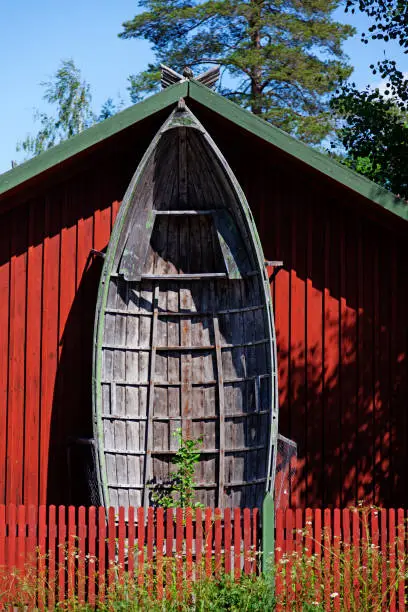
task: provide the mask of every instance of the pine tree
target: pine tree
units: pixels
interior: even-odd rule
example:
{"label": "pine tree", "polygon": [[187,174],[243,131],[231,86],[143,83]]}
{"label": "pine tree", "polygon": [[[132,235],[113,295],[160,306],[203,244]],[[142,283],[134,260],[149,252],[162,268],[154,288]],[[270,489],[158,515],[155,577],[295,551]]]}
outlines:
{"label": "pine tree", "polygon": [[212,64],[221,64],[222,74],[219,92],[272,123],[311,143],[318,143],[330,130],[331,120],[328,104],[329,96],[342,80],[350,75],[351,69],[342,50],[342,42],[354,32],[353,27],[333,22],[332,13],[343,0],[217,0],[196,1],[178,0],[140,0],[138,5],[145,10],[123,25],[122,38],[144,38],[152,44],[157,63],[149,65],[146,71],[130,77],[131,99],[136,102],[147,93],[156,91],[159,81],[159,61],[180,72],[186,66],[203,69]]}

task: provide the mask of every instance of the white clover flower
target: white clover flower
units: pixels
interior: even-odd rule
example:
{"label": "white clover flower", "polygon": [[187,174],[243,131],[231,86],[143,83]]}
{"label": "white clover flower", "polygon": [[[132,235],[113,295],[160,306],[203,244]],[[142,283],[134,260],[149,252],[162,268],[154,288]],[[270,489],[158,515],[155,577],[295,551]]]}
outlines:
{"label": "white clover flower", "polygon": [[330,597],[334,599],[335,598],[339,596],[339,593],[338,592],[334,592],[330,594]]}

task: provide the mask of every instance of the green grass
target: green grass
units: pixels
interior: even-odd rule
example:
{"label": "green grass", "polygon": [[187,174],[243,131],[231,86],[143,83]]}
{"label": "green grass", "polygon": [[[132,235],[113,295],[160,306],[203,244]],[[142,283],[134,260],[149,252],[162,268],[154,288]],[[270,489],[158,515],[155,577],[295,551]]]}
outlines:
{"label": "green grass", "polygon": [[[99,601],[96,592],[97,610],[114,611],[118,610],[164,612],[176,610],[181,612],[212,611],[251,612],[279,610],[292,610],[298,612],[324,611],[383,612],[390,609],[393,598],[397,609],[399,598],[406,600],[405,583],[408,578],[408,558],[405,534],[407,528],[398,531],[403,539],[397,540],[392,548],[380,549],[377,540],[371,541],[367,517],[362,511],[359,522],[362,536],[358,546],[332,540],[329,533],[324,531],[320,549],[306,526],[301,535],[302,548],[288,554],[278,550],[275,563],[265,575],[242,576],[236,581],[212,562],[212,566],[188,567],[184,556],[161,560],[161,569],[156,562],[145,563],[140,574],[128,572],[126,567],[114,566],[109,569],[110,575],[106,577],[104,597]],[[13,605],[21,609],[33,609],[37,606],[47,609],[82,611],[94,609],[86,603],[88,586],[86,577],[79,572],[77,551],[70,551],[65,557],[65,566],[72,569],[65,585],[63,601],[54,605],[52,598],[54,591],[58,599],[58,566],[54,583],[50,583],[50,576],[40,570],[47,565],[47,559],[38,557],[22,571],[0,571],[0,602],[8,606]],[[87,556],[85,573],[97,564]],[[250,562],[260,567],[260,557],[254,557]],[[210,579],[205,577],[206,568],[214,573]],[[135,558],[138,566],[140,551],[135,550]],[[68,587],[75,596],[66,597]],[[100,581],[95,572],[95,585]],[[158,580],[161,575],[164,585]],[[294,543],[298,542],[295,532]]]}
{"label": "green grass", "polygon": [[[124,571],[119,579],[118,568],[113,568],[114,580],[110,587],[107,583],[103,601],[97,601],[96,609],[102,611],[137,611],[168,612],[176,610],[181,612],[200,611],[266,612],[274,610],[273,581],[271,577],[255,576],[243,576],[237,582],[230,576],[222,574],[217,578],[213,577],[189,581],[184,576],[181,580],[177,579],[177,569],[172,559],[171,564],[171,580],[165,588],[161,600],[158,596],[154,565],[149,567],[143,577],[143,582],[140,586],[137,574],[133,576]],[[25,569],[24,575],[17,570],[0,578],[3,588],[0,594],[0,600],[6,607],[12,605],[21,609],[41,607],[49,609],[84,612],[88,610],[95,609],[75,595],[54,604],[49,603],[53,591],[57,592],[56,583],[52,589],[44,577],[41,581],[36,573]],[[169,568],[164,567],[165,574]]]}

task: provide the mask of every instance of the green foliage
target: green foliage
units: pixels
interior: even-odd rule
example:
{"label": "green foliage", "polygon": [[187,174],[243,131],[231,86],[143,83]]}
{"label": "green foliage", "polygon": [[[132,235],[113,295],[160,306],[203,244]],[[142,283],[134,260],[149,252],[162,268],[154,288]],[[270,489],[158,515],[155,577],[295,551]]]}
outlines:
{"label": "green foliage", "polygon": [[402,197],[408,200],[408,114],[398,106],[393,98],[386,98],[376,89],[367,88],[363,91],[359,91],[353,87],[343,89],[342,95],[332,101],[332,107],[342,119],[342,125],[339,129],[337,134],[346,152],[344,163],[358,172]]}
{"label": "green foliage", "polygon": [[[354,13],[356,7],[370,17],[371,23],[367,33],[362,33],[362,42],[368,45],[369,39],[382,40],[387,43],[391,40],[396,41],[408,54],[408,3],[404,0],[347,0],[346,12],[350,10]],[[407,110],[408,94],[408,81],[405,74],[398,69],[395,61],[385,57],[384,59],[370,66],[374,75],[379,74],[383,79],[387,79],[387,87],[394,100],[396,105]]]}
{"label": "green foliage", "polygon": [[238,612],[244,611],[251,612],[272,612],[275,608],[275,600],[273,592],[273,579],[272,575],[267,576],[249,577],[244,577],[239,581],[235,582],[231,577],[224,574],[221,578],[202,581],[194,585],[194,606],[190,610],[217,612],[225,611]]}
{"label": "green foliage", "polygon": [[246,108],[308,142],[317,143],[327,134],[331,126],[328,97],[340,82],[351,74],[351,69],[342,50],[342,42],[355,31],[352,27],[334,22],[331,17],[332,12],[340,5],[342,0],[242,0],[138,0],[144,11],[123,24],[122,38],[144,38],[151,43],[157,62],[148,66],[146,71],[130,77],[130,91],[133,102],[159,88],[159,61],[179,71],[186,65],[205,68],[212,64],[220,64],[223,69],[219,92]]}
{"label": "green foliage", "polygon": [[119,102],[115,102],[110,96],[104,103],[101,108],[101,110],[97,119],[97,122],[100,122],[113,116],[123,109],[124,103],[120,98]]}
{"label": "green foliage", "polygon": [[[408,80],[403,72],[399,70],[395,61],[386,58],[370,66],[374,75],[381,77],[385,82],[385,92],[369,87],[362,91],[357,90],[354,84],[344,84],[338,97],[332,100],[332,107],[340,119],[340,127],[336,133],[346,153],[343,163],[405,199],[408,199]],[[367,44],[369,39],[396,40],[408,53],[408,3],[404,0],[347,0],[346,10],[354,12],[357,7],[371,18],[372,24],[367,33],[363,33],[362,38],[363,43]]]}
{"label": "green foliage", "polygon": [[346,11],[350,10],[353,14],[356,6],[361,11],[366,13],[373,21],[368,34],[363,33],[362,37],[364,42],[368,42],[368,37],[385,41],[396,40],[408,53],[408,3],[404,0],[347,0]]}
{"label": "green foliage", "polygon": [[199,462],[200,456],[199,446],[202,444],[202,438],[194,439],[183,439],[181,427],[173,433],[177,438],[179,443],[179,447],[172,461],[177,468],[171,481],[164,487],[159,485],[156,490],[152,495],[153,501],[164,508],[177,507],[185,508],[192,507],[192,508],[203,507],[203,505],[194,501],[194,487],[195,483],[194,476],[196,464]]}
{"label": "green foliage", "polygon": [[73,59],[62,61],[60,67],[50,81],[40,83],[46,89],[43,98],[48,103],[57,107],[55,116],[42,112],[36,111],[34,117],[40,124],[40,130],[36,136],[29,136],[23,141],[17,145],[17,151],[23,151],[29,156],[34,156],[67,139],[87,128],[95,122],[95,117],[91,109],[91,99],[90,86],[82,78],[80,70],[76,67]]}
{"label": "green foliage", "polygon": [[[115,572],[115,578],[107,588],[104,600],[98,601],[95,607],[80,600],[76,593],[72,596],[53,605],[52,609],[63,611],[87,612],[93,610],[115,612],[123,611],[134,612],[142,612],[148,610],[152,612],[220,612],[272,612],[275,608],[275,600],[273,590],[273,575],[263,576],[243,576],[236,581],[230,576],[220,572],[219,577],[203,578],[188,583],[185,576],[181,580],[177,576],[177,566],[172,558],[162,568],[166,576],[166,588],[165,595],[160,601],[156,592],[156,585],[151,583],[149,577],[155,575],[157,571],[156,562],[145,567],[146,573],[141,585],[138,581],[138,575],[126,572],[122,579],[118,580],[118,566],[114,564],[111,571]],[[48,602],[51,591],[55,593],[57,584],[45,584],[45,580],[29,572],[29,566],[24,574],[16,571],[8,585],[0,591],[0,598],[2,602],[13,604],[16,609],[28,609],[37,597],[39,602]],[[185,561],[181,565],[181,572],[185,575],[186,570]],[[204,567],[200,567],[202,574],[204,577]],[[43,604],[40,609],[49,609]],[[32,605],[31,609],[38,609]]]}
{"label": "green foliage", "polygon": [[243,576],[239,581],[235,581],[228,575],[222,574],[219,578],[215,577],[194,581],[189,589],[185,583],[181,592],[177,587],[176,580],[172,586],[169,599],[164,602],[159,602],[151,597],[144,588],[144,600],[139,599],[139,607],[129,608],[135,610],[169,611],[178,610],[182,612],[272,612],[275,608],[275,601],[273,593],[273,580],[272,575],[266,577],[262,576]]}
{"label": "green foliage", "polygon": [[92,99],[90,86],[82,77],[81,72],[72,59],[61,61],[60,66],[50,81],[40,83],[45,89],[43,100],[55,108],[55,114],[50,114],[36,110],[34,114],[34,120],[40,123],[40,129],[35,136],[30,135],[16,145],[17,151],[26,153],[26,157],[35,156],[61,142],[70,138],[86,129],[92,125],[116,114],[123,107],[123,102],[115,103],[111,97],[104,103],[98,117],[92,110]]}

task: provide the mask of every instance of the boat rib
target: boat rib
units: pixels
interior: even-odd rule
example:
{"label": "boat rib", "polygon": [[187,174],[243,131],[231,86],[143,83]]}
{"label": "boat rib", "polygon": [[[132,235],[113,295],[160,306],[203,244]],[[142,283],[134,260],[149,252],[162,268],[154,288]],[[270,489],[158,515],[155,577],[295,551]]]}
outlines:
{"label": "boat rib", "polygon": [[277,394],[276,344],[269,287],[260,241],[245,197],[234,175],[213,140],[184,103],[176,108],[156,135],[138,167],[126,193],[116,220],[104,262],[99,290],[95,324],[93,378],[93,411],[100,499],[105,506],[147,506],[153,503],[152,492],[157,487],[167,487],[174,468],[172,460],[177,449],[176,431],[181,430],[183,438],[203,440],[195,477],[197,501],[212,507],[260,507],[266,491],[273,491],[276,454],[278,410]]}

